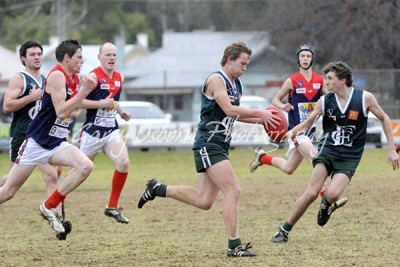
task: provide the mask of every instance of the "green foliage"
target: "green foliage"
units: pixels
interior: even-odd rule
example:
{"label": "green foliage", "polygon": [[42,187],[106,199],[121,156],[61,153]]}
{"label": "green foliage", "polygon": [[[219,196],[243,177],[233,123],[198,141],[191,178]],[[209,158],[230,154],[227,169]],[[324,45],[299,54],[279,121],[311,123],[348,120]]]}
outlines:
{"label": "green foliage", "polygon": [[[41,5],[38,3],[25,4],[27,8],[14,10],[11,4],[5,5],[4,10],[8,10],[4,16],[2,25],[0,26],[1,44],[13,50],[18,45],[28,39],[35,39],[45,44],[48,43],[49,37],[57,34],[57,23],[61,23],[65,31],[65,38],[76,38],[83,44],[97,44],[109,41],[113,42],[116,36],[124,34],[126,41],[131,44],[136,42],[136,35],[139,33],[147,33],[149,37],[149,46],[154,45],[155,39],[155,32],[147,25],[146,16],[141,13],[133,11],[124,12],[123,7],[123,3],[119,1],[87,1],[87,6],[82,5],[82,1],[66,1],[65,12],[62,12],[62,18],[57,14],[57,2],[49,3],[45,2]],[[24,13],[17,12],[22,9]],[[17,5],[23,7],[24,4]]]}
{"label": "green foliage", "polygon": [[52,31],[53,19],[41,13],[37,14],[32,14],[32,12],[28,10],[21,14],[14,17],[5,17],[3,23],[4,34],[1,41],[3,45],[7,47],[12,50],[15,50],[17,44],[20,44],[24,42],[29,39],[34,39],[46,44]]}

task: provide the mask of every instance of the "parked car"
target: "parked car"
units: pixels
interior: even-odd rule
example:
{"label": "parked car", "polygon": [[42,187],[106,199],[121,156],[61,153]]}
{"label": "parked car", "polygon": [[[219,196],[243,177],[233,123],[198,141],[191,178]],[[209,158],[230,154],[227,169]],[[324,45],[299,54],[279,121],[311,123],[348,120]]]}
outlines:
{"label": "parked car", "polygon": [[[119,101],[119,105],[126,111],[131,113],[131,123],[137,122],[139,121],[145,123],[154,123],[152,122],[161,123],[167,123],[171,122],[172,118],[171,114],[164,112],[160,107],[155,104],[151,102],[143,101]],[[117,115],[117,119],[118,123],[123,123],[123,121],[119,115]]]}
{"label": "parked car", "polygon": [[240,100],[240,106],[243,107],[255,109],[265,109],[272,104],[271,103],[270,101],[263,97],[252,95],[243,95]]}
{"label": "parked car", "polygon": [[152,102],[140,101],[120,101],[119,104],[124,110],[131,113],[131,118],[128,122],[124,120],[117,114],[117,121],[126,139],[126,143],[128,147],[143,150],[148,150],[149,148],[156,147],[173,148],[182,146],[188,147],[192,145],[194,136],[193,133],[193,122],[172,122],[172,115],[163,111],[162,109]]}
{"label": "parked car", "polygon": [[[238,121],[235,121],[232,131],[231,147],[244,146],[249,146],[256,147],[265,144],[269,139],[264,129],[263,125],[259,124],[251,124]],[[259,96],[251,95],[243,95],[240,100],[240,107],[255,109],[265,109],[271,105],[271,102],[265,98]]]}
{"label": "parked car", "polygon": [[374,144],[377,147],[382,147],[382,144],[387,142],[380,120],[371,112],[368,113],[367,134],[367,138],[366,142]]}

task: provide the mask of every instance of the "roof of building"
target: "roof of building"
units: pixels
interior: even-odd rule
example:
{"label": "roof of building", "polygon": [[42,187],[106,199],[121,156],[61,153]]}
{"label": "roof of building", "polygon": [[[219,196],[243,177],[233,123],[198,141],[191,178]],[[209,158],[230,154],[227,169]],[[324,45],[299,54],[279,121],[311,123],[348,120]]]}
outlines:
{"label": "roof of building", "polygon": [[270,37],[268,33],[259,31],[243,32],[219,32],[199,31],[190,33],[184,32],[167,32],[163,34],[162,47],[152,53],[148,56],[143,58],[123,71],[126,80],[124,87],[128,89],[133,88],[147,88],[180,87],[191,87],[200,85],[210,72],[221,69],[220,62],[225,48],[230,44],[237,41],[242,41],[252,49],[253,53],[252,57],[255,57],[263,52],[270,43]]}

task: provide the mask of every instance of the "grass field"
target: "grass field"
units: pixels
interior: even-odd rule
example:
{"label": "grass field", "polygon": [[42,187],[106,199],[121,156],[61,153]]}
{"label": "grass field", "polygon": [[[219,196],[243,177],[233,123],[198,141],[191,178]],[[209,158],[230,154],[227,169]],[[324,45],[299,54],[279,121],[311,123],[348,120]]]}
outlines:
{"label": "grass field", "polygon": [[[179,184],[196,185],[196,180],[191,151],[167,152],[130,152],[131,166],[128,180],[120,200],[123,212],[131,222],[125,226],[102,214],[109,195],[113,167],[110,161],[102,155],[95,160],[95,169],[85,183],[67,197],[66,204],[67,219],[73,221],[73,230],[66,241],[57,240],[49,225],[38,215],[38,207],[45,198],[45,188],[38,171],[34,173],[13,199],[0,206],[0,266],[197,266],[396,266],[400,257],[399,245],[400,239],[400,209],[397,204],[400,200],[400,172],[391,170],[386,162],[386,150],[367,150],[355,176],[342,196],[350,198],[347,205],[335,212],[326,227],[319,227],[316,222],[319,200],[312,204],[309,209],[294,228],[287,244],[274,244],[269,241],[288,214],[295,200],[305,190],[311,171],[311,166],[304,162],[295,174],[287,176],[272,168],[263,166],[253,174],[249,173],[248,166],[254,155],[252,150],[236,149],[231,151],[231,160],[242,187],[239,217],[240,234],[243,241],[251,241],[257,258],[226,258],[227,239],[221,216],[222,198],[221,194],[210,211],[202,211],[170,199],[156,199],[141,210],[137,209],[138,198],[144,189],[146,180],[154,176],[169,184]],[[8,168],[8,156],[0,153],[0,173],[6,173]],[[281,150],[275,153],[282,155],[286,152]]]}

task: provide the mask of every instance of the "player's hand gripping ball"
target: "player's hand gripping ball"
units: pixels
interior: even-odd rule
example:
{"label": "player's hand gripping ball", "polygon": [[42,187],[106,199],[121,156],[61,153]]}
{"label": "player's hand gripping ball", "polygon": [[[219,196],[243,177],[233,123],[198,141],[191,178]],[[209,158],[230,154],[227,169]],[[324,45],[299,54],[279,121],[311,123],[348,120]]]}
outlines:
{"label": "player's hand gripping ball", "polygon": [[270,106],[266,109],[272,111],[278,111],[274,113],[273,114],[281,119],[282,120],[278,123],[280,124],[275,124],[275,130],[271,125],[268,130],[266,126],[264,123],[264,128],[267,134],[273,142],[281,142],[285,140],[286,135],[288,131],[288,123],[285,114],[282,112],[283,111],[275,106]]}

